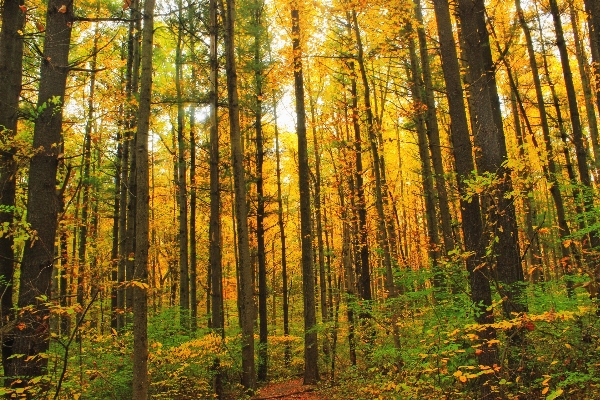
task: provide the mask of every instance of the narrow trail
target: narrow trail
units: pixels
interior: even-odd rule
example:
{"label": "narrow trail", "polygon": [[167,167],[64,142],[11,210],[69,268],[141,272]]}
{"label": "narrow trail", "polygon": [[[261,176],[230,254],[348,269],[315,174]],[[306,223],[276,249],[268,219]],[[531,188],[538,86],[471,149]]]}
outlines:
{"label": "narrow trail", "polygon": [[279,382],[270,383],[260,389],[255,397],[254,396],[253,400],[289,399],[314,400],[325,399],[321,396],[316,392],[314,386],[307,386],[303,385],[303,378],[297,378],[295,379]]}

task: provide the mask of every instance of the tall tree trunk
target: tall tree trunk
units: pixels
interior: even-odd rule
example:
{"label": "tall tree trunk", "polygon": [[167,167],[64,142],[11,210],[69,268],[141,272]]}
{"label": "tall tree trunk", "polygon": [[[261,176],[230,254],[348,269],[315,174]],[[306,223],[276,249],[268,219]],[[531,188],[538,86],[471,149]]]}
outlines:
{"label": "tall tree trunk", "polygon": [[368,134],[372,156],[373,168],[375,179],[375,202],[378,218],[379,245],[383,252],[383,263],[385,270],[385,275],[386,289],[390,296],[394,297],[396,293],[396,289],[393,280],[393,274],[389,240],[386,228],[386,220],[384,206],[384,198],[387,194],[382,177],[383,165],[379,153],[380,149],[377,132],[380,128],[375,125],[375,121],[371,104],[370,92],[364,59],[364,52],[358,24],[357,14],[355,10],[352,11],[352,22],[357,50],[357,60],[362,80],[364,94],[364,105],[366,113]]}
{"label": "tall tree trunk", "polygon": [[[559,228],[559,236],[562,240],[566,240],[570,235],[570,229],[567,222],[563,198],[559,187],[558,178],[560,174],[560,168],[554,159],[554,151],[552,145],[544,98],[541,84],[540,75],[537,63],[530,29],[525,19],[521,5],[520,0],[515,0],[515,4],[520,25],[525,37],[530,67],[536,94],[537,108],[539,113],[540,123],[544,141],[547,163],[547,171],[544,167],[546,177],[556,210],[557,220]],[[560,246],[566,270],[571,270],[571,255],[568,247],[561,244]],[[570,247],[574,249],[574,243]]]}
{"label": "tall tree trunk", "polygon": [[434,90],[428,52],[426,35],[423,22],[423,18],[421,6],[421,0],[415,0],[416,7],[417,29],[421,67],[425,92],[422,101],[423,99],[427,107],[425,118],[425,122],[427,126],[427,133],[433,168],[434,170],[435,186],[437,193],[437,201],[440,211],[442,234],[445,252],[447,253],[454,249],[454,242],[452,228],[452,217],[450,212],[444,172],[439,129],[434,96]]}
{"label": "tall tree trunk", "polygon": [[[320,304],[322,320],[323,324],[327,324],[330,318],[327,297],[326,277],[325,266],[325,254],[323,236],[323,216],[321,186],[321,153],[317,136],[317,123],[315,113],[314,101],[313,97],[309,93],[309,104],[313,145],[313,151],[315,155],[314,193],[314,206],[316,227],[317,245],[317,254],[318,260]],[[323,344],[323,351],[325,355],[329,353],[328,335],[326,333]],[[310,75],[308,75],[308,84],[310,88]]]}
{"label": "tall tree trunk", "polygon": [[[439,257],[440,243],[435,202],[435,194],[434,183],[431,170],[431,157],[429,151],[428,140],[425,123],[425,116],[422,107],[423,102],[422,93],[423,85],[416,53],[416,48],[414,39],[410,36],[409,40],[409,46],[412,84],[411,85],[415,114],[414,119],[417,131],[419,154],[421,161],[421,171],[423,183],[424,196],[428,235],[429,239],[428,248],[428,253],[432,263],[434,278],[434,285],[439,289],[443,284],[444,278],[439,268]],[[411,34],[412,28],[410,25],[407,30]]]}
{"label": "tall tree trunk", "polygon": [[249,392],[255,389],[254,333],[253,325],[254,313],[254,304],[253,297],[254,291],[250,258],[249,235],[248,230],[246,194],[246,183],[244,171],[244,163],[241,139],[238,95],[235,46],[235,32],[234,25],[236,12],[235,5],[235,0],[226,0],[226,9],[223,14],[225,23],[224,38],[226,61],[227,88],[229,109],[231,153],[231,160],[234,182],[236,225],[239,260],[238,268],[240,280],[239,284],[240,296],[238,300],[240,312],[240,323],[242,331],[242,384]]}
{"label": "tall tree trunk", "polygon": [[587,120],[594,158],[594,170],[597,175],[600,171],[600,148],[597,118],[593,102],[593,96],[591,87],[589,66],[587,62],[587,56],[585,53],[580,35],[577,11],[574,5],[573,0],[569,0],[569,5],[571,25],[573,33],[573,39],[575,43],[575,47],[579,70],[580,79],[584,95]]}
{"label": "tall tree trunk", "polygon": [[595,86],[596,102],[597,109],[600,113],[600,5],[597,1],[591,0],[584,0],[585,8],[587,15],[590,48],[591,52]]}
{"label": "tall tree trunk", "polygon": [[133,318],[133,383],[132,398],[136,400],[146,400],[148,396],[149,385],[148,372],[148,341],[147,330],[148,314],[147,295],[149,287],[148,282],[149,221],[149,155],[148,150],[150,115],[152,87],[152,63],[154,24],[154,10],[155,0],[145,0],[143,11],[143,18],[144,22],[142,34],[141,61],[141,71],[139,105],[137,118],[138,122],[136,134],[136,181],[137,185],[136,202],[136,242],[134,279],[136,283],[134,287]]}
{"label": "tall tree trunk", "polygon": [[[564,84],[566,89],[571,123],[572,135],[572,139],[576,152],[578,169],[580,181],[585,187],[583,195],[584,206],[587,216],[587,220],[588,226],[592,226],[596,223],[593,214],[593,201],[591,181],[587,160],[587,152],[584,145],[583,136],[576,93],[573,81],[568,52],[564,36],[560,14],[556,0],[549,0],[550,9],[553,19],[556,37],[556,44],[559,50],[560,58],[563,71]],[[600,239],[595,230],[590,232],[589,236],[591,246],[594,247],[600,245]]]}
{"label": "tall tree trunk", "polygon": [[[196,332],[198,321],[197,286],[197,273],[196,232],[196,211],[197,207],[196,180],[196,131],[195,117],[196,107],[192,105],[189,112],[190,116],[189,125],[190,133],[190,220],[189,224],[190,246],[190,297],[191,319],[191,328],[192,332]],[[191,75],[195,77],[195,69]]]}
{"label": "tall tree trunk", "polygon": [[[14,158],[16,149],[13,145],[12,141],[17,131],[17,123],[19,100],[22,82],[23,42],[22,30],[25,22],[25,13],[18,7],[23,5],[23,0],[4,0],[2,11],[2,29],[0,33],[0,86],[0,205],[4,206],[0,214],[0,227],[7,223],[10,227],[13,222],[16,190],[17,164]],[[0,238],[0,328],[4,327],[14,319],[13,310],[13,286],[15,253],[13,249],[14,239],[12,235],[5,233]],[[12,339],[10,334],[4,334],[0,337],[2,349],[2,361],[6,375],[9,359],[11,353]]]}
{"label": "tall tree trunk", "polygon": [[505,193],[512,193],[512,183],[509,169],[505,165],[507,154],[495,78],[495,69],[492,59],[489,38],[485,22],[485,8],[483,0],[459,0],[458,5],[463,37],[468,61],[470,80],[469,92],[475,118],[474,133],[475,143],[479,151],[477,162],[480,172],[493,174],[499,178],[498,183],[489,189],[484,201],[488,218],[488,227],[486,236],[493,247],[493,256],[487,260],[493,265],[492,271],[499,283],[498,288],[502,296],[508,299],[502,303],[506,318],[511,318],[513,312],[524,312],[527,308],[522,293],[523,271],[521,263],[515,210],[512,198],[506,198]]}
{"label": "tall tree trunk", "polygon": [[211,0],[209,4],[210,20],[210,88],[209,96],[210,106],[210,211],[209,234],[210,293],[211,315],[211,327],[219,335],[224,336],[224,322],[222,312],[223,304],[222,281],[221,229],[221,214],[219,174],[219,148],[218,103],[218,59],[217,55],[218,37],[217,0]]}
{"label": "tall tree trunk", "polygon": [[90,79],[88,101],[88,107],[86,121],[82,162],[81,184],[82,190],[81,217],[79,236],[77,286],[77,301],[81,308],[84,308],[86,284],[85,280],[88,269],[86,256],[87,250],[89,221],[88,221],[91,203],[90,199],[91,183],[91,177],[90,172],[92,159],[91,149],[93,121],[94,115],[94,102],[96,75],[95,71],[96,67],[98,36],[96,28],[93,43]]}
{"label": "tall tree trunk", "polygon": [[[136,224],[137,190],[136,171],[137,167],[136,134],[137,120],[138,116],[135,111],[135,98],[138,94],[139,87],[140,57],[140,33],[142,29],[139,7],[139,0],[133,0],[131,16],[136,21],[132,23],[129,39],[128,70],[127,83],[128,85],[126,89],[130,107],[128,118],[129,137],[127,145],[129,149],[128,203],[126,221],[125,260],[125,282],[130,283],[134,278],[134,270],[136,247]],[[133,286],[130,284],[126,284],[125,297],[125,323],[131,323],[131,313],[134,300]]]}
{"label": "tall tree trunk", "polygon": [[[18,319],[26,328],[14,331],[13,354],[23,354],[27,357],[14,358],[5,371],[6,377],[30,377],[44,375],[48,359],[38,355],[48,350],[49,342],[48,308],[45,300],[39,300],[41,295],[49,298],[50,294],[52,269],[54,264],[54,247],[59,206],[56,189],[56,180],[62,129],[62,113],[68,70],[68,59],[73,18],[72,3],[67,3],[65,13],[57,12],[63,4],[57,0],[49,0],[46,18],[46,31],[41,69],[37,109],[43,109],[35,121],[33,144],[34,148],[39,149],[31,158],[28,183],[27,220],[32,230],[37,232],[35,240],[29,239],[25,244],[21,266],[20,287],[18,306],[22,311]],[[28,382],[26,378],[16,385],[23,386]]]}
{"label": "tall tree trunk", "polygon": [[184,121],[185,112],[182,100],[182,89],[181,85],[182,69],[182,37],[183,33],[182,2],[179,0],[179,21],[178,34],[176,48],[176,74],[175,81],[177,100],[177,146],[178,150],[177,167],[177,175],[178,173],[177,185],[179,213],[179,266],[180,280],[179,284],[180,304],[180,323],[184,329],[189,329],[189,275],[188,252],[188,224],[187,217],[188,213],[187,198],[187,172],[185,156]]}
{"label": "tall tree trunk", "polygon": [[[282,286],[283,329],[285,338],[289,335],[289,310],[287,260],[286,242],[285,229],[283,215],[283,207],[281,181],[281,160],[279,140],[279,132],[277,120],[277,106],[276,102],[273,108],[274,116],[275,142],[276,164],[277,192],[277,201],[278,211],[277,211],[281,250]],[[290,343],[286,340],[284,352],[284,364],[289,367],[291,360],[291,350]]]}
{"label": "tall tree trunk", "polygon": [[260,345],[258,351],[258,365],[257,376],[259,381],[266,381],[268,368],[267,349],[268,331],[267,298],[267,281],[265,235],[264,221],[265,217],[265,204],[263,172],[264,156],[262,117],[263,79],[263,71],[261,49],[262,29],[262,12],[264,4],[259,0],[254,13],[254,73],[256,101],[255,106],[255,119],[254,123],[256,144],[256,174],[257,208],[256,220],[257,242],[258,282],[259,341]]}
{"label": "tall tree trunk", "polygon": [[308,160],[308,156],[304,91],[301,37],[298,4],[294,0],[291,11],[292,29],[294,84],[297,123],[296,128],[298,139],[298,155],[300,206],[301,236],[302,250],[302,282],[304,305],[304,385],[313,385],[319,380],[318,365],[318,345],[316,327],[314,278],[312,238],[312,226],[310,200],[310,189],[309,178],[310,172]]}
{"label": "tall tree trunk", "polygon": [[[494,319],[493,312],[491,308],[492,301],[488,267],[483,262],[485,255],[485,247],[482,243],[483,229],[481,217],[480,203],[477,194],[469,202],[465,196],[468,191],[467,181],[475,169],[472,146],[469,133],[469,128],[465,106],[459,64],[450,15],[448,0],[433,0],[434,8],[436,17],[442,62],[442,68],[446,85],[446,93],[448,100],[451,122],[452,135],[451,136],[460,202],[460,210],[465,251],[471,254],[465,259],[471,290],[471,299],[478,309],[474,316],[478,323],[485,324],[493,323]],[[481,346],[482,352],[478,357],[479,364],[490,366],[496,362],[496,348],[488,346]],[[491,327],[479,332],[479,337],[483,341],[495,338],[495,332]]]}

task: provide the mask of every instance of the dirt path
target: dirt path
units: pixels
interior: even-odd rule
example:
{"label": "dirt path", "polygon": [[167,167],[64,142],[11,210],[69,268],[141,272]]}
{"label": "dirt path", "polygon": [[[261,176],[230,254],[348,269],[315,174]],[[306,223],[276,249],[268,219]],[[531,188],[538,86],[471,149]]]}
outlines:
{"label": "dirt path", "polygon": [[324,399],[315,390],[315,386],[303,386],[303,378],[296,378],[296,379],[280,382],[271,383],[260,389],[255,397],[252,400],[290,399],[313,400]]}

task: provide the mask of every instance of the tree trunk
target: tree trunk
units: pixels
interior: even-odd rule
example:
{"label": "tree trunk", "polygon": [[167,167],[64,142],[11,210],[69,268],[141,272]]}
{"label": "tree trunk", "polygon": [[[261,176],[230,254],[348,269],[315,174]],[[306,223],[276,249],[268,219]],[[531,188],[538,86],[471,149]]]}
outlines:
{"label": "tree trunk", "polygon": [[[196,134],[195,117],[196,107],[191,105],[189,114],[190,114],[190,168],[190,220],[189,224],[190,246],[190,297],[191,319],[191,331],[194,332],[197,330],[198,320],[197,287],[197,278],[196,227],[196,210],[197,206],[196,181]],[[191,75],[195,77],[195,69]]]}
{"label": "tree trunk", "polygon": [[[539,113],[540,123],[544,141],[547,163],[547,171],[544,167],[546,177],[555,206],[561,241],[567,239],[570,234],[570,229],[566,220],[565,206],[558,182],[558,177],[560,174],[560,168],[556,163],[554,159],[554,151],[552,145],[544,98],[540,79],[540,75],[535,55],[530,29],[525,19],[521,6],[520,0],[515,0],[515,3],[520,25],[525,37],[530,67],[536,94],[537,108]],[[571,261],[569,247],[563,246],[561,242],[560,247],[566,270],[571,270]],[[573,243],[570,248],[575,248]]]}
{"label": "tree trunk", "polygon": [[254,291],[250,258],[246,195],[246,182],[244,172],[244,163],[241,139],[238,96],[235,45],[235,31],[234,26],[236,10],[234,0],[226,0],[226,13],[223,13],[225,22],[224,39],[226,59],[226,69],[230,127],[231,160],[234,182],[236,225],[238,246],[239,262],[238,266],[240,295],[238,301],[240,312],[240,323],[242,330],[242,385],[249,391],[253,391],[255,386],[254,337],[253,321],[254,313],[254,304],[253,297]]}
{"label": "tree trunk", "polygon": [[315,298],[312,237],[312,226],[310,200],[309,170],[306,125],[306,119],[302,62],[302,50],[300,38],[300,28],[299,13],[297,3],[293,2],[291,11],[293,51],[294,83],[297,121],[296,128],[298,139],[298,161],[300,205],[301,236],[302,250],[302,282],[304,305],[304,336],[305,340],[304,347],[304,385],[315,385],[319,379],[318,366],[318,345],[316,328]]}
{"label": "tree trunk", "polygon": [[[555,28],[556,38],[556,44],[559,50],[561,63],[563,71],[564,82],[567,94],[572,132],[572,139],[576,152],[578,169],[580,181],[585,187],[583,195],[584,207],[588,217],[587,220],[588,226],[592,226],[596,223],[593,214],[593,201],[591,179],[587,162],[587,152],[584,145],[583,138],[583,133],[581,125],[576,91],[574,86],[567,47],[565,42],[560,14],[556,0],[549,0],[550,10],[552,14]],[[595,230],[589,233],[591,248],[600,245],[600,240]]]}
{"label": "tree trunk", "polygon": [[[423,102],[422,95],[423,84],[422,84],[419,66],[416,53],[415,42],[411,36],[409,39],[409,46],[412,81],[411,87],[411,91],[413,98],[413,109],[415,110],[414,121],[416,126],[423,184],[428,236],[429,236],[428,253],[431,260],[434,276],[433,281],[436,288],[440,289],[443,285],[444,277],[439,269],[440,247],[440,243],[435,202],[435,192],[433,179],[431,171],[431,159],[429,151],[428,140],[425,123],[425,116],[422,107]],[[406,31],[412,33],[412,28],[410,25]]]}
{"label": "tree trunk", "polygon": [[[490,282],[488,277],[489,269],[485,264],[481,264],[485,256],[485,247],[482,243],[483,230],[479,198],[476,194],[469,202],[466,198],[468,188],[465,180],[469,179],[475,169],[472,146],[469,134],[469,129],[460,74],[460,69],[449,10],[448,0],[433,0],[434,8],[436,17],[442,62],[442,66],[450,112],[452,134],[451,136],[459,194],[461,219],[465,250],[471,254],[465,261],[469,275],[469,281],[471,289],[471,299],[478,309],[474,316],[478,323],[487,324],[494,322],[493,312],[490,307],[492,303]],[[482,346],[483,351],[478,357],[479,364],[491,366],[496,362],[496,347]],[[495,330],[487,329],[479,332],[479,338],[483,341],[495,338]]]}
{"label": "tree trunk", "polygon": [[377,133],[380,128],[375,126],[375,121],[371,104],[370,91],[364,60],[364,55],[362,41],[358,24],[356,10],[352,10],[352,23],[356,42],[357,52],[357,60],[362,80],[364,95],[364,103],[367,119],[367,126],[371,152],[372,154],[373,168],[375,179],[375,204],[378,216],[379,245],[383,252],[383,263],[385,270],[385,275],[386,289],[391,297],[395,296],[396,290],[393,280],[393,274],[389,240],[386,228],[386,220],[384,206],[385,198],[387,194],[382,177],[383,167],[382,160],[383,154],[379,155],[380,146]]}
{"label": "tree trunk", "polygon": [[258,279],[259,344],[258,355],[258,367],[257,374],[258,380],[263,382],[267,380],[268,361],[267,356],[268,325],[267,304],[267,282],[265,236],[264,220],[265,216],[265,203],[263,177],[264,154],[262,121],[263,75],[261,48],[261,39],[263,27],[262,22],[262,9],[264,5],[259,1],[254,12],[254,68],[255,92],[256,96],[254,125],[256,138],[256,179],[257,201],[256,221],[257,245]]}
{"label": "tree trunk", "polygon": [[89,269],[86,257],[87,253],[88,233],[89,224],[88,217],[90,213],[91,199],[90,201],[91,181],[91,177],[90,172],[92,159],[91,149],[93,121],[94,115],[94,101],[96,74],[95,75],[98,38],[97,32],[94,37],[93,44],[90,79],[87,116],[86,121],[82,162],[81,184],[82,190],[81,217],[79,235],[77,287],[77,301],[83,311],[86,286],[85,278]]}
{"label": "tree trunk", "polygon": [[[38,150],[31,158],[28,183],[27,220],[32,230],[37,232],[35,240],[26,240],[21,266],[20,287],[18,306],[22,311],[18,319],[26,328],[14,331],[13,354],[24,354],[25,357],[15,358],[5,371],[5,376],[25,378],[44,375],[48,358],[38,356],[49,349],[49,327],[48,323],[49,311],[44,300],[40,296],[49,298],[50,294],[52,269],[54,264],[54,247],[59,206],[57,197],[56,184],[59,151],[62,129],[62,111],[68,71],[68,59],[73,18],[72,3],[68,3],[64,13],[58,11],[63,4],[57,0],[49,0],[46,18],[46,31],[41,69],[37,109],[44,109],[36,118],[32,145]],[[23,379],[19,386],[25,386],[27,379]]]}
{"label": "tree trunk", "polygon": [[134,279],[133,320],[133,382],[132,399],[137,400],[146,400],[148,396],[149,385],[148,372],[148,337],[147,333],[148,307],[147,303],[148,283],[149,220],[149,155],[148,150],[150,115],[152,87],[152,59],[154,24],[154,10],[155,0],[145,0],[143,12],[144,23],[142,32],[140,93],[137,119],[138,123],[136,134],[136,181],[137,185],[136,202],[136,242]]}
{"label": "tree trunk", "polygon": [[579,70],[579,73],[584,96],[587,120],[594,158],[594,170],[597,177],[600,167],[600,148],[597,118],[593,102],[593,96],[591,87],[589,66],[587,62],[587,56],[585,53],[580,36],[577,11],[574,5],[573,0],[569,0],[569,5],[571,25],[573,33],[573,39],[575,43],[575,47]]}
{"label": "tree trunk", "polygon": [[128,187],[129,189],[126,221],[125,259],[125,280],[126,284],[125,295],[125,316],[124,320],[125,324],[131,323],[131,313],[134,300],[133,286],[129,284],[134,278],[134,270],[136,246],[136,221],[137,189],[136,172],[137,164],[136,137],[137,115],[135,109],[135,98],[138,94],[139,86],[140,56],[140,45],[139,41],[141,28],[141,21],[139,9],[139,0],[133,0],[131,17],[137,19],[132,24],[129,38],[128,71],[127,83],[128,83],[127,91],[130,108],[128,123],[129,132],[130,136],[127,143],[129,155],[129,166]]}
{"label": "tree trunk", "polygon": [[[4,0],[2,14],[2,30],[0,34],[0,96],[0,205],[4,208],[0,213],[0,227],[5,224],[12,225],[14,216],[13,208],[15,203],[17,172],[17,164],[14,156],[17,149],[13,145],[12,141],[17,131],[17,121],[22,80],[23,46],[23,37],[20,32],[23,28],[25,21],[25,13],[18,7],[23,5],[23,0]],[[13,249],[14,239],[12,235],[2,234],[0,240],[0,329],[14,319],[13,310],[13,286],[15,253]],[[10,362],[12,339],[10,334],[5,334],[0,337],[2,349],[2,362],[4,366],[5,376]]]}
{"label": "tree trunk", "polygon": [[[282,283],[282,293],[283,323],[284,335],[286,338],[289,334],[289,311],[287,259],[285,230],[283,216],[283,208],[281,182],[281,168],[279,140],[279,133],[277,121],[277,104],[273,107],[274,117],[275,141],[276,165],[277,189],[278,221],[278,225],[280,237],[281,253]],[[289,367],[291,360],[291,350],[290,343],[286,340],[284,352],[284,364]]]}
{"label": "tree trunk", "polygon": [[423,17],[421,7],[421,0],[415,0],[416,7],[417,27],[422,74],[425,93],[422,99],[427,107],[425,118],[425,122],[427,126],[427,133],[433,168],[434,170],[435,186],[437,193],[437,201],[440,211],[442,234],[444,245],[444,249],[446,254],[454,249],[454,242],[452,228],[452,218],[449,207],[444,171],[438,122],[436,112],[433,84],[428,52],[426,35],[423,23]]}
{"label": "tree trunk", "polygon": [[485,211],[489,221],[486,236],[490,244],[497,239],[497,243],[493,244],[493,256],[487,260],[493,265],[492,273],[497,277],[500,294],[508,299],[502,303],[506,318],[512,318],[512,313],[526,311],[521,283],[524,279],[520,256],[515,210],[512,198],[506,198],[505,193],[512,193],[512,184],[510,172],[505,163],[507,155],[496,85],[489,38],[485,22],[485,9],[483,0],[459,0],[458,5],[463,37],[467,56],[470,79],[469,91],[475,118],[474,132],[475,144],[479,150],[477,164],[481,173],[493,174],[498,177],[498,183],[487,189],[488,193],[484,199]]}
{"label": "tree trunk", "polygon": [[179,213],[179,233],[178,237],[179,247],[179,266],[180,280],[179,284],[180,304],[180,322],[183,329],[189,329],[189,275],[188,252],[188,225],[187,216],[188,212],[187,201],[187,172],[185,156],[184,121],[185,112],[182,100],[181,87],[182,65],[182,58],[181,51],[183,30],[182,13],[182,4],[179,0],[179,21],[178,34],[176,48],[176,74],[175,81],[177,100],[177,146],[178,150],[177,167],[177,186]]}

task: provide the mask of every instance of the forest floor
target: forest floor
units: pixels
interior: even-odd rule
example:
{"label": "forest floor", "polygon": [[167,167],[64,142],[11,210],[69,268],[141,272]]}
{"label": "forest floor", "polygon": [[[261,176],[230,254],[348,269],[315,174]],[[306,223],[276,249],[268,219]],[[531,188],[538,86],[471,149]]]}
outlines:
{"label": "forest floor", "polygon": [[316,387],[312,386],[303,385],[303,380],[301,377],[295,379],[270,383],[260,389],[255,397],[254,396],[253,400],[287,399],[316,400],[325,398],[321,396],[315,391]]}

